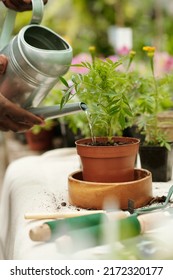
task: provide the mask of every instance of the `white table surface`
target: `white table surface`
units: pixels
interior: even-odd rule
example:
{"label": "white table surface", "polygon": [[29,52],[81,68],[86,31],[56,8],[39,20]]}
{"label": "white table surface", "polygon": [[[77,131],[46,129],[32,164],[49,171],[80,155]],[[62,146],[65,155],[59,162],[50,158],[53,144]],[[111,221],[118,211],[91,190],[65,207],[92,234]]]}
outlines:
{"label": "white table surface", "polygon": [[[68,204],[68,192],[67,185],[68,175],[73,172],[80,169],[79,159],[75,148],[64,148],[50,151],[38,156],[29,156],[16,160],[9,165],[6,172],[2,189],[2,193],[0,207],[0,232],[1,258],[6,259],[20,260],[23,259],[61,259],[66,258],[69,252],[65,255],[58,250],[56,242],[50,242],[46,243],[34,242],[29,238],[29,230],[34,227],[43,223],[43,220],[35,221],[29,221],[24,218],[24,214],[28,212],[35,213],[45,213],[70,211],[77,211],[76,207]],[[153,183],[153,195],[167,195],[167,191],[173,183],[173,180],[165,183]],[[85,253],[80,255],[80,258],[85,258],[87,257],[96,259],[104,250],[97,247],[95,251],[85,250]],[[73,255],[73,258],[77,258],[79,254]],[[62,202],[66,202],[66,206],[61,205]],[[67,243],[65,240],[63,244]]]}

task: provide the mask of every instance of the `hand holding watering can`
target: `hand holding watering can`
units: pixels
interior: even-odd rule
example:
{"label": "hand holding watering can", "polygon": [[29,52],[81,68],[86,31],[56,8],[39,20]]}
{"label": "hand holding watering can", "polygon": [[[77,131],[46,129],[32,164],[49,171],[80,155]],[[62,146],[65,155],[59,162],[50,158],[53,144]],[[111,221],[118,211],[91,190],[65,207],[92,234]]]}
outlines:
{"label": "hand holding watering can", "polygon": [[[35,124],[41,124],[43,123],[42,119],[15,104],[7,99],[0,93],[0,130],[5,131],[11,130],[16,132],[17,131],[21,131],[29,129]],[[3,1],[4,5],[9,8],[12,9],[19,11],[29,10],[32,9],[31,0],[5,0],[7,1]],[[4,74],[6,70],[8,59],[4,54],[0,55],[0,75]],[[45,4],[48,1],[44,1]]]}
{"label": "hand holding watering can", "polygon": [[39,25],[42,19],[44,6],[43,0],[32,0],[32,16],[31,23],[20,30],[18,35],[11,39],[11,35],[15,19],[16,12],[9,10],[6,17],[0,40],[0,53],[5,55],[8,59],[8,64],[4,75],[0,77],[0,91],[4,97],[17,104],[21,107],[31,112],[44,118],[53,118],[72,113],[77,112],[80,110],[86,110],[86,104],[82,103],[67,104],[61,111],[59,105],[46,107],[37,107],[55,85],[58,81],[59,77],[63,75],[68,71],[72,58],[72,48],[65,40],[53,31],[48,28]]}
{"label": "hand holding watering can", "polygon": [[[15,10],[20,12],[21,11],[31,10],[32,8],[32,1],[30,0],[2,0],[2,1],[7,8]],[[44,0],[44,4],[46,4],[48,1],[49,0]]]}

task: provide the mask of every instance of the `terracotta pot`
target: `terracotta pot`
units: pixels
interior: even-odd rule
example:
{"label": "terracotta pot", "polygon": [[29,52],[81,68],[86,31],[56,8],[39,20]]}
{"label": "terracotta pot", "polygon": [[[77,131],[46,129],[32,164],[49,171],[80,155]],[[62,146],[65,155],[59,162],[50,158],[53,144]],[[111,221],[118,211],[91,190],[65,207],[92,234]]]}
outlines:
{"label": "terracotta pot", "polygon": [[[81,160],[83,173],[83,178],[85,181],[100,182],[126,182],[134,180],[134,168],[140,140],[136,138],[126,137],[113,137],[114,141],[124,142],[124,145],[108,146],[92,146],[87,144],[92,142],[92,138],[81,139],[76,141],[76,148]],[[97,137],[95,141],[102,142],[107,142],[107,137]]]}
{"label": "terracotta pot", "polygon": [[68,180],[68,188],[69,202],[73,205],[83,208],[88,209],[103,209],[106,201],[110,199],[115,201],[120,209],[127,210],[128,208],[128,201],[133,199],[134,204],[134,208],[138,208],[147,205],[153,196],[152,191],[152,178],[151,174],[148,170],[140,169],[134,169],[134,176],[133,181],[129,182],[111,183],[104,183],[88,182],[83,180],[82,171],[76,171],[69,175]]}
{"label": "terracotta pot", "polygon": [[52,130],[41,130],[40,133],[36,134],[33,134],[32,131],[28,130],[26,133],[26,139],[29,146],[31,150],[36,151],[46,151],[53,148],[53,143],[54,129],[50,129]]}

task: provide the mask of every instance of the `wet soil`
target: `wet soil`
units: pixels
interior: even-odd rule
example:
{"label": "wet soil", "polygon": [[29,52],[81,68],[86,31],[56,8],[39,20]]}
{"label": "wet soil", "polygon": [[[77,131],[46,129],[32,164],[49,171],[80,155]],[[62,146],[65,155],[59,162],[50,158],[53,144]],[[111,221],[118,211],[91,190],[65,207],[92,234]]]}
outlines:
{"label": "wet soil", "polygon": [[129,144],[129,142],[123,141],[109,141],[105,142],[95,141],[96,142],[85,143],[85,145],[92,146],[120,146]]}

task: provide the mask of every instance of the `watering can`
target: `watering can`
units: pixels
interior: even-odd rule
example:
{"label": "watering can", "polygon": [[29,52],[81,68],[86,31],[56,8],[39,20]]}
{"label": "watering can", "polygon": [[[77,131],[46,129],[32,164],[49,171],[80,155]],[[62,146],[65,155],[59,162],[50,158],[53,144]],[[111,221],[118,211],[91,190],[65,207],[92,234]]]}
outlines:
{"label": "watering can", "polygon": [[18,104],[25,109],[37,115],[40,115],[44,118],[55,118],[87,109],[86,104],[81,102],[66,104],[61,110],[59,105],[44,107],[38,107],[53,87],[57,84],[59,77],[63,75],[68,71],[72,58],[72,48],[64,39],[49,28],[39,25],[42,20],[44,8],[43,0],[32,0],[32,16],[30,24],[22,28],[17,35],[11,39],[11,36],[16,16],[16,12],[8,9],[0,39],[0,54],[4,54],[8,59],[8,63],[6,71],[4,75],[0,76],[0,92],[11,101]]}

